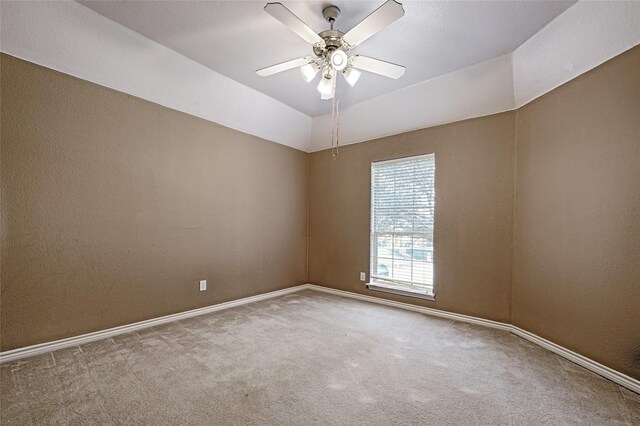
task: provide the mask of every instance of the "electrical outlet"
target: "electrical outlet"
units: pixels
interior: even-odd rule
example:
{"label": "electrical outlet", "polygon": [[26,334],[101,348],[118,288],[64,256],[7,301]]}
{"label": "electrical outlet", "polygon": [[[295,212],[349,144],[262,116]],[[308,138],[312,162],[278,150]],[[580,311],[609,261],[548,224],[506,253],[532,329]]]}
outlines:
{"label": "electrical outlet", "polygon": [[360,280],[364,282],[365,280],[366,282],[366,273],[364,272],[360,272]]}
{"label": "electrical outlet", "polygon": [[199,283],[199,290],[201,291],[205,291],[207,288],[207,281],[205,280],[200,280]]}

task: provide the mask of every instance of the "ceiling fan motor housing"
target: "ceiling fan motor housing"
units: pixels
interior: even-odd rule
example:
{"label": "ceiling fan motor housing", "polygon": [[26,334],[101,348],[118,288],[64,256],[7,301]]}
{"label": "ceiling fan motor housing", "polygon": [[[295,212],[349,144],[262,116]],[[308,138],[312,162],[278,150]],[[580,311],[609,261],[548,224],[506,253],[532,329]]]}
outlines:
{"label": "ceiling fan motor housing", "polygon": [[325,41],[325,46],[321,46],[317,45],[313,48],[316,56],[323,58],[329,53],[336,49],[348,50],[342,40],[343,32],[336,30],[326,30],[317,34]]}

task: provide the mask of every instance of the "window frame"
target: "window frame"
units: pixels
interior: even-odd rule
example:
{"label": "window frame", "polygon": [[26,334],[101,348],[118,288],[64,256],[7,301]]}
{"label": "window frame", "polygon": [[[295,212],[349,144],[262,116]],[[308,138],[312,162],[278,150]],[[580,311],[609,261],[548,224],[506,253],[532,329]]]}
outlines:
{"label": "window frame", "polygon": [[[421,285],[414,282],[409,282],[398,279],[392,280],[386,280],[375,273],[376,269],[376,259],[380,256],[376,256],[377,241],[376,240],[377,234],[391,234],[395,237],[396,234],[412,235],[421,234],[416,232],[384,232],[375,230],[375,207],[374,168],[376,165],[403,162],[409,160],[419,160],[423,158],[428,158],[432,159],[434,168],[433,187],[433,208],[434,214],[432,227],[435,234],[435,152],[429,153],[371,162],[370,177],[370,248],[369,260],[370,262],[369,275],[369,281],[366,285],[367,289],[435,301],[435,272],[432,268],[432,283],[431,287],[424,285],[424,290],[419,288]],[[431,254],[431,263],[433,269],[435,255],[432,245]],[[415,250],[412,241],[411,251]],[[399,284],[401,281],[406,283],[406,285]]]}

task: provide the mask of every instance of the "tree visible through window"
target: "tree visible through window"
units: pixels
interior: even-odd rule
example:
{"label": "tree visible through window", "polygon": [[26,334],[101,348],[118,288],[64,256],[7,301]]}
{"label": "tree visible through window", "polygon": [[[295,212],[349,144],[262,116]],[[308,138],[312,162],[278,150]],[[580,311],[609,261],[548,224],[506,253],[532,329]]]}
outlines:
{"label": "tree visible through window", "polygon": [[371,266],[371,277],[374,284],[385,285],[404,290],[426,294],[433,294],[433,239],[435,196],[435,158],[433,153],[419,156],[372,163],[372,171]]}

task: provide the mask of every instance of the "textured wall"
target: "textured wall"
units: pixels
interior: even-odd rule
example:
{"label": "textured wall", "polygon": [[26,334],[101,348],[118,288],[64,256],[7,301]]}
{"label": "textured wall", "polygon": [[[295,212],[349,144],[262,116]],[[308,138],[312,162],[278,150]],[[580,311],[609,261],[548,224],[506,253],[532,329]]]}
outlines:
{"label": "textured wall", "polygon": [[513,323],[521,327],[636,378],[640,378],[640,47],[636,47],[525,106],[517,111],[517,142],[515,240],[513,286]]}
{"label": "textured wall", "polygon": [[[1,155],[2,284],[1,297],[2,350],[75,335],[287,287],[306,282],[307,153],[272,143],[2,54],[1,107],[2,138]],[[208,279],[209,291],[199,293],[197,279]]]}
{"label": "textured wall", "polygon": [[[640,379],[640,72],[640,47],[636,47],[516,111],[417,131],[344,147],[335,161],[326,150],[308,155],[3,55],[2,56],[1,126],[2,277],[1,300],[2,350],[73,335],[242,297],[305,282],[307,205],[309,209],[309,282],[512,323]],[[436,303],[367,291],[358,279],[359,271],[369,271],[369,174],[371,161],[428,153],[436,152]],[[197,293],[197,279],[208,278],[210,291]],[[515,242],[512,262],[512,228]]]}
{"label": "textured wall", "polygon": [[[403,134],[343,147],[335,160],[327,150],[310,154],[309,282],[335,288],[502,321],[509,321],[513,214],[515,113],[508,112]],[[436,170],[435,248],[434,260],[436,302],[369,291],[359,279],[360,270],[369,273],[370,191],[370,162],[435,152]]]}

